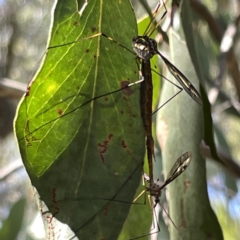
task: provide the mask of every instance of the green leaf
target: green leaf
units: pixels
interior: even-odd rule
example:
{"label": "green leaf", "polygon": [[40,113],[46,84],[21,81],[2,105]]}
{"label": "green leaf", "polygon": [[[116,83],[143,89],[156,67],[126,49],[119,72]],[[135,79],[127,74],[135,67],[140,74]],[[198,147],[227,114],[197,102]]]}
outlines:
{"label": "green leaf", "polygon": [[130,36],[137,36],[136,20],[131,6],[128,1],[111,1],[106,3],[97,0],[91,1],[85,6],[85,1],[57,1],[49,45],[44,63],[30,86],[19,107],[15,125],[15,129],[23,162],[34,186],[40,196],[40,206],[46,225],[47,235],[54,238],[64,234],[65,239],[72,239],[74,235],[59,229],[57,220],[68,225],[75,234],[81,239],[116,239],[128,214],[131,204],[125,204],[132,202],[141,178],[143,160],[145,147],[144,132],[140,112],[138,86],[101,97],[98,97],[118,89],[127,82],[134,82],[139,79],[137,66],[135,60],[135,55],[98,33],[103,32],[129,49],[132,49]]}
{"label": "green leaf", "polygon": [[[181,15],[182,25],[186,40],[187,47],[186,51],[188,51],[191,58],[192,63],[196,72],[198,78],[201,83],[201,93],[203,100],[203,108],[205,129],[204,140],[206,144],[210,147],[211,153],[215,160],[223,164],[217,153],[216,148],[214,141],[213,134],[213,126],[211,114],[211,106],[208,100],[207,95],[204,88],[205,79],[209,74],[209,59],[208,55],[210,50],[205,47],[201,37],[199,31],[196,31],[193,25],[197,25],[198,20],[196,16],[192,12],[189,2],[184,2],[181,6]],[[188,20],[191,19],[191,21]]]}
{"label": "green leaf", "polygon": [[[169,199],[170,215],[178,228],[178,233],[171,223],[170,239],[179,239],[179,232],[183,239],[209,239],[209,235],[213,239],[222,239],[222,234],[221,229],[214,213],[210,205],[207,193],[206,174],[205,161],[201,156],[199,146],[203,136],[203,119],[201,106],[196,104],[185,92],[183,92],[170,102],[159,112],[158,121],[158,138],[161,146],[163,159],[165,177],[176,160],[181,154],[187,151],[192,151],[192,162],[186,171],[169,185]],[[197,88],[198,80],[189,56],[186,45],[171,30],[169,36],[170,41],[171,57],[171,62],[182,71],[195,87]],[[176,88],[166,83],[163,88],[162,97],[161,101],[165,101],[177,91]]]}
{"label": "green leaf", "polygon": [[0,230],[0,238],[3,239],[9,239],[9,240],[13,239],[17,239],[17,237],[21,228],[23,220],[24,214],[24,208],[27,200],[23,199],[18,200],[11,209],[10,213],[7,219],[6,219],[2,222],[2,226]]}

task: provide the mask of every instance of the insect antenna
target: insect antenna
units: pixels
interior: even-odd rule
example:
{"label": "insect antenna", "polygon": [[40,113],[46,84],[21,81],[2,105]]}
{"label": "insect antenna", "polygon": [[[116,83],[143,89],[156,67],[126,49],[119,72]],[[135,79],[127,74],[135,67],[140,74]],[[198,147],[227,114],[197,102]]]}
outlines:
{"label": "insect antenna", "polygon": [[[143,36],[147,36],[150,37],[153,33],[160,25],[162,21],[165,17],[167,13],[167,8],[166,8],[164,0],[162,0],[162,2],[161,4],[161,0],[160,0],[153,13],[152,15],[151,13],[151,20],[148,25],[143,35]],[[163,6],[164,8],[164,12],[161,17],[158,21],[156,21],[156,17],[158,13],[161,9]]]}

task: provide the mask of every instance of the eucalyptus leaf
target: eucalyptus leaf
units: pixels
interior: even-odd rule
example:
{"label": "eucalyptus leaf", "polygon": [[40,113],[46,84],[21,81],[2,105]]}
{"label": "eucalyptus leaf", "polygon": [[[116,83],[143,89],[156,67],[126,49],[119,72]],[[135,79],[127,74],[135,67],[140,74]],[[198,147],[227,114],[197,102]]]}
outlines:
{"label": "eucalyptus leaf", "polygon": [[[131,50],[131,36],[137,36],[137,29],[135,15],[128,0],[120,1],[101,2],[97,0],[88,2],[71,0],[67,1],[60,0],[56,2],[49,44],[44,61],[35,78],[29,86],[26,94],[20,103],[15,123],[15,129],[22,158],[27,171],[39,197],[39,204],[44,220],[48,238],[56,239],[60,236],[66,239],[75,239],[75,236],[81,239],[117,239],[128,213],[132,202],[141,177],[145,146],[144,133],[140,112],[138,86],[134,86],[126,91],[119,91],[113,94],[107,93],[120,89],[123,84],[137,81],[139,77],[134,55],[106,37],[102,36],[101,31]],[[70,227],[71,231],[58,226],[60,222]]]}

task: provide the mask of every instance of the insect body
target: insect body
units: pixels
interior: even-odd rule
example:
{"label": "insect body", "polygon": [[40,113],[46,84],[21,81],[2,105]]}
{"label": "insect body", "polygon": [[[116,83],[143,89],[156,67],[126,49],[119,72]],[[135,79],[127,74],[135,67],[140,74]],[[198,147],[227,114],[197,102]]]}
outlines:
{"label": "insect body", "polygon": [[[155,207],[159,204],[162,206],[160,203],[160,199],[162,190],[164,188],[171,182],[176,179],[179,175],[183,173],[189,165],[191,161],[192,156],[191,152],[186,152],[180,156],[172,167],[166,178],[165,183],[161,184],[158,178],[156,181],[151,181],[150,177],[145,173],[143,173],[144,186],[148,182],[148,186],[145,186],[145,189],[135,198],[134,202],[136,202],[140,197],[141,196],[147,192],[149,193],[149,199],[151,208],[152,206],[153,214],[153,222],[155,226],[149,233],[130,239],[137,239],[153,234],[160,232],[160,228],[158,224],[158,221],[156,216]],[[178,231],[177,227],[171,218],[165,210],[164,210],[167,214],[170,220],[176,229]],[[155,199],[153,204],[151,198]],[[157,226],[158,229],[156,229],[156,224]],[[181,240],[180,233],[179,235],[179,236]]]}
{"label": "insect body", "polygon": [[152,79],[150,62],[149,60],[147,61],[142,61],[141,69],[144,80],[145,81],[141,82],[140,89],[140,96],[141,116],[142,118],[145,131],[146,141],[147,150],[147,154],[149,170],[150,179],[154,180],[153,179],[153,172],[152,161],[152,157],[154,157],[154,141],[152,135],[152,100],[153,90]]}
{"label": "insect body", "polygon": [[161,195],[161,190],[174,180],[181,174],[184,172],[189,165],[191,161],[192,156],[191,152],[187,152],[185,153],[179,157],[175,163],[167,176],[167,177],[163,185],[160,186],[158,182],[159,182],[159,179],[157,179],[157,181],[153,183],[152,184],[148,175],[144,173],[143,176],[146,181],[150,183],[150,184],[146,189],[145,191],[149,192],[150,196],[154,197],[155,199],[155,201],[154,208],[160,200],[159,199]]}
{"label": "insect body", "polygon": [[159,185],[159,180],[158,178],[156,182],[151,182],[151,180],[149,176],[145,173],[143,173],[144,182],[145,181],[149,183],[149,186],[145,187],[145,189],[135,198],[134,202],[142,195],[146,192],[150,192],[149,193],[150,196],[155,198],[155,201],[154,208],[160,200],[159,199],[161,195],[161,190],[174,180],[181,174],[184,172],[189,165],[191,161],[192,156],[191,152],[186,152],[180,156],[175,163],[171,169],[165,181],[162,185]]}
{"label": "insect body", "polygon": [[[160,56],[167,66],[172,75],[173,75],[185,90],[197,103],[202,104],[201,96],[195,88],[187,78],[177,68],[158,51],[157,46],[157,42],[153,39],[149,37],[153,32],[150,28],[152,23],[151,21],[142,37],[138,36],[132,39],[132,46],[134,51],[137,55],[138,60],[141,62],[141,67],[142,74],[144,81],[141,82],[140,92],[141,114],[145,131],[146,138],[147,154],[150,179],[149,177],[150,184],[153,184],[153,177],[152,158],[155,156],[154,151],[154,141],[153,141],[151,124],[152,120],[152,80],[150,59],[156,54]],[[154,15],[156,15],[161,5],[159,2]],[[158,26],[164,15],[157,24]],[[166,8],[164,4],[163,5],[166,11]],[[181,89],[177,94],[183,90]]]}

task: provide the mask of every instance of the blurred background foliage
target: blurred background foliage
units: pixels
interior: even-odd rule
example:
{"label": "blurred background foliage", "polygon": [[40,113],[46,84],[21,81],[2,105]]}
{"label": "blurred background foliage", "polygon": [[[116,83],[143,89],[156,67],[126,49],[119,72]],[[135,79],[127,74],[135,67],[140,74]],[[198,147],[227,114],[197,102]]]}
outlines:
{"label": "blurred background foliage", "polygon": [[[0,114],[0,235],[0,239],[44,239],[44,232],[33,194],[30,182],[22,164],[14,137],[12,126],[17,104],[37,69],[46,48],[50,23],[51,11],[54,2],[50,0],[0,0]],[[207,162],[208,184],[208,191],[212,206],[217,215],[223,231],[225,240],[239,238],[240,220],[240,195],[239,191],[240,163],[240,152],[239,148],[240,132],[240,107],[239,103],[240,95],[240,71],[239,67],[240,59],[239,53],[240,49],[239,33],[240,11],[240,1],[236,0],[225,1],[207,0],[202,1],[190,0],[192,10],[199,20],[196,26],[202,38],[201,42],[207,50],[206,57],[207,61],[200,62],[205,66],[206,71],[204,74],[206,82],[204,84],[211,105],[211,109],[217,153],[225,164],[225,168],[214,159],[206,146],[202,146],[202,154]],[[164,22],[165,26],[174,18],[173,26],[177,29],[179,24],[178,1],[167,2],[168,13]],[[142,18],[144,14],[149,13],[156,5],[156,1],[151,1],[151,7],[143,0],[131,0],[138,19]],[[167,51],[167,41],[163,34],[159,33],[156,37],[160,42],[164,42],[164,51]]]}

